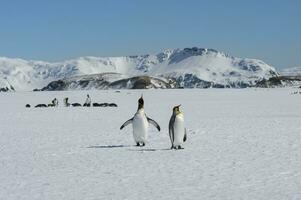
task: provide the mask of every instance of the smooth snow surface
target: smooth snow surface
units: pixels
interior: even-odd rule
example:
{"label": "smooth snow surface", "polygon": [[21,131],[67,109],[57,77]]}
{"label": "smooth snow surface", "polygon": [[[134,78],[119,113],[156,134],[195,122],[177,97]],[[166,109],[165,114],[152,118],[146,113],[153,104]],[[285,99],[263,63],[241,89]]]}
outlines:
{"label": "smooth snow surface", "polygon": [[[0,200],[54,200],[139,199],[251,199],[301,199],[301,95],[292,95],[290,89],[246,89],[240,90],[220,89],[192,90],[123,90],[119,93],[112,91],[88,91],[93,102],[116,102],[119,108],[64,108],[62,99],[68,96],[70,103],[77,102],[84,103],[87,92],[28,92],[4,93],[0,95]],[[143,92],[146,114],[157,121],[163,129],[159,132],[150,126],[148,142],[145,147],[136,147],[132,135],[132,130],[129,125],[120,132],[119,127],[126,120],[132,117],[137,108],[137,101]],[[168,125],[173,105],[182,104],[181,109],[184,113],[188,136],[183,150],[169,150],[170,144],[168,133]],[[33,105],[50,102],[55,97],[61,101],[58,108],[24,108],[27,103]]]}

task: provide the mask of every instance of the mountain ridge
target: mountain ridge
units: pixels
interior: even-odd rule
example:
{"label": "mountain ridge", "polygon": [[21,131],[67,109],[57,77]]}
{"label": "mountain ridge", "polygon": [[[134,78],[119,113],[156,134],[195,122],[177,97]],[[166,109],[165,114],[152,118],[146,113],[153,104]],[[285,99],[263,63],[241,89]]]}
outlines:
{"label": "mountain ridge", "polygon": [[279,73],[284,76],[301,76],[301,66],[299,67],[293,67],[287,68],[280,70],[280,71]]}
{"label": "mountain ridge", "polygon": [[[70,78],[76,76],[81,76],[106,73],[117,73],[121,74],[126,78],[141,76],[147,76],[155,78],[173,80],[177,82],[178,87],[195,87],[204,88],[203,83],[210,83],[212,85],[218,85],[226,87],[246,87],[256,85],[257,82],[279,75],[277,71],[272,67],[260,60],[234,57],[222,52],[213,49],[209,49],[193,47],[194,48],[174,49],[168,49],[156,54],[151,54],[132,56],[110,57],[95,57],[91,56],[81,57],[61,62],[49,62],[19,59],[13,59],[4,57],[0,57],[0,80],[5,79],[9,81],[16,91],[23,91],[32,90],[36,88],[43,88],[51,82]],[[206,84],[205,88],[211,86]]]}

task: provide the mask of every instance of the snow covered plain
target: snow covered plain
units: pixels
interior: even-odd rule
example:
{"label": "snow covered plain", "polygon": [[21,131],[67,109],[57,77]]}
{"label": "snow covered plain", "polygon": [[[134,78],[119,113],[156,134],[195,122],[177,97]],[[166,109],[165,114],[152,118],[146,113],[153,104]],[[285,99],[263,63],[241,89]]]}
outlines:
{"label": "snow covered plain", "polygon": [[[13,199],[32,200],[48,199],[50,200],[67,199],[207,199],[301,199],[301,95],[291,95],[292,89],[220,89],[192,90],[123,90],[119,93],[112,91],[88,91],[94,102],[116,102],[119,108],[66,108],[61,105],[57,108],[25,108],[26,103],[33,105],[40,103],[47,103],[56,96],[61,102],[64,97],[68,96],[71,102],[83,103],[87,91],[67,92],[32,92],[0,93],[0,199],[9,200]],[[146,113],[161,125],[162,130],[158,133],[152,126],[149,133],[149,143],[144,147],[135,147],[130,125],[120,132],[119,126],[134,114],[137,108],[137,98],[144,93]],[[188,140],[184,146],[184,150],[169,150],[170,144],[167,129],[172,107],[177,104],[182,104],[188,130]]]}

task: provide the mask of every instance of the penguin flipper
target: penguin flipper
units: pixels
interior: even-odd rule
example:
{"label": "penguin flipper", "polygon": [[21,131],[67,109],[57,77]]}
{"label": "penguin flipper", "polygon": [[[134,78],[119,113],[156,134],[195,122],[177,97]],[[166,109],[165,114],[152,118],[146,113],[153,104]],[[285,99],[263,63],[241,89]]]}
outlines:
{"label": "penguin flipper", "polygon": [[133,119],[134,118],[132,118],[128,120],[120,127],[120,131],[121,130],[126,126],[132,123]]}
{"label": "penguin flipper", "polygon": [[187,139],[187,131],[185,127],[185,132],[183,140],[185,143]]}
{"label": "penguin flipper", "polygon": [[147,116],[147,121],[158,129],[159,132],[161,129],[157,122],[152,119],[148,117]]}

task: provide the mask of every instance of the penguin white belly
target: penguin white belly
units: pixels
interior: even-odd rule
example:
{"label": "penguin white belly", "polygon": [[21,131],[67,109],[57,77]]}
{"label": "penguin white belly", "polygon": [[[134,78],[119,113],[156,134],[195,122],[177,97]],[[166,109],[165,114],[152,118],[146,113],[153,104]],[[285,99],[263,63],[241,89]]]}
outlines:
{"label": "penguin white belly", "polygon": [[174,126],[174,139],[173,144],[174,146],[178,146],[183,144],[183,141],[185,133],[184,118],[182,114],[178,114],[175,119]]}
{"label": "penguin white belly", "polygon": [[147,139],[148,123],[147,119],[144,113],[145,112],[137,112],[134,117],[133,120],[132,124],[133,128],[133,135],[135,142],[143,142],[145,143]]}

